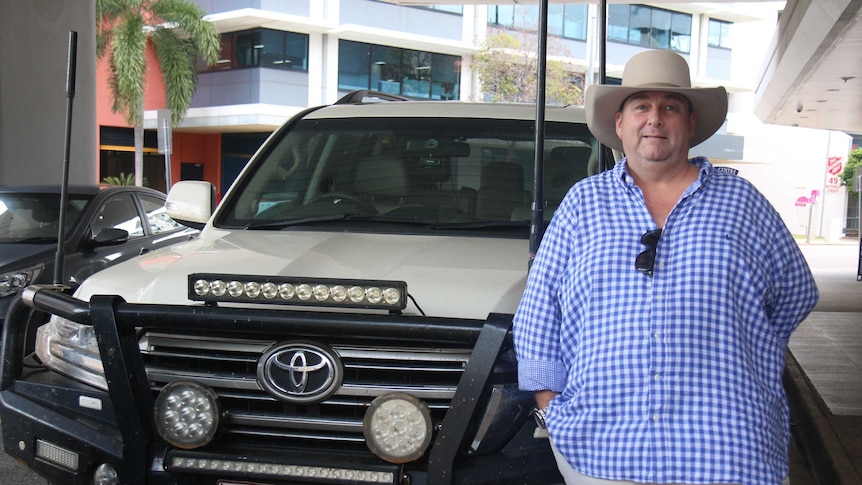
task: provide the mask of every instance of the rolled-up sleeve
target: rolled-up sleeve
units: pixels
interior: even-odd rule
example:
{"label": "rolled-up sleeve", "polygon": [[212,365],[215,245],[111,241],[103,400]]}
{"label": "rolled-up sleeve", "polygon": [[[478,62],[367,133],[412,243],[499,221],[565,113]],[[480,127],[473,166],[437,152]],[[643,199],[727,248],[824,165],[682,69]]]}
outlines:
{"label": "rolled-up sleeve", "polygon": [[[527,391],[550,390],[561,392],[566,385],[567,370],[561,358],[560,339],[561,315],[559,300],[559,288],[571,251],[570,239],[565,236],[571,221],[570,217],[555,216],[544,237],[536,257],[531,266],[526,287],[514,319],[513,330],[515,347],[518,357],[519,388]],[[565,202],[557,214],[565,214]]]}

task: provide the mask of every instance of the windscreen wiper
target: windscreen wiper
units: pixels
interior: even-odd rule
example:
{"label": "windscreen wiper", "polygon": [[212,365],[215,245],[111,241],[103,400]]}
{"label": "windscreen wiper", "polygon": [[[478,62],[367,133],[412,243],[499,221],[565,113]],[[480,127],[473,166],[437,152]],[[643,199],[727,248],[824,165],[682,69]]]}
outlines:
{"label": "windscreen wiper", "polygon": [[280,230],[295,226],[336,221],[354,221],[413,225],[432,226],[428,221],[405,219],[376,215],[359,214],[347,213],[349,214],[336,214],[306,217],[274,221],[253,221],[242,228],[248,230]]}
{"label": "windscreen wiper", "polygon": [[449,230],[453,229],[462,230],[500,229],[525,228],[529,227],[531,221],[475,221],[471,222],[451,223],[441,224],[437,224],[430,226],[431,229],[440,230]]}

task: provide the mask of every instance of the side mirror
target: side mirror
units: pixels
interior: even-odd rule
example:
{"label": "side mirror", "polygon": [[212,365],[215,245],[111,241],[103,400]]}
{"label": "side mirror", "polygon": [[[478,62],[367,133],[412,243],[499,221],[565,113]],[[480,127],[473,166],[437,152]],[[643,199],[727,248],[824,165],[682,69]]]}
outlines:
{"label": "side mirror", "polygon": [[105,246],[121,244],[127,241],[129,237],[129,233],[126,230],[114,228],[104,228],[93,239],[94,245],[101,246]]}
{"label": "side mirror", "polygon": [[176,183],[169,192],[165,206],[168,215],[179,223],[195,229],[203,229],[215,209],[215,187],[208,182],[196,181],[182,181]]}

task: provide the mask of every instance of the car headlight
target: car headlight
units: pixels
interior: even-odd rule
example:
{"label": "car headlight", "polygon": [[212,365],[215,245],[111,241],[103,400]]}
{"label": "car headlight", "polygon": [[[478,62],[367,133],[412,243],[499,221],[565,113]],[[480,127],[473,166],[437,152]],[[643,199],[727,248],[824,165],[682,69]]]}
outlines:
{"label": "car headlight", "polygon": [[44,269],[44,265],[40,264],[35,266],[5,273],[0,275],[0,297],[5,297],[13,295],[17,293],[28,286],[39,277]]}
{"label": "car headlight", "polygon": [[39,327],[37,331],[36,346],[36,354],[45,366],[61,374],[103,390],[107,390],[107,384],[93,326],[79,324],[54,315],[49,322]]}

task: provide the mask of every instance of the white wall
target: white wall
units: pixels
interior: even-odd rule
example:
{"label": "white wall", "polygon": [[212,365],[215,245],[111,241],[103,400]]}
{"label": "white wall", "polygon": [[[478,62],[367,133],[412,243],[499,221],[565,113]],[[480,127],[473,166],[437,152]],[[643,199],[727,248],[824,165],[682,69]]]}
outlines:
{"label": "white wall", "polygon": [[76,90],[73,100],[69,179],[71,183],[94,183],[96,178],[95,51],[95,13],[94,0],[29,0],[25,1],[0,1],[0,84],[0,184],[17,185],[39,183],[61,183],[65,151],[67,100],[66,86],[69,31],[78,32]]}

